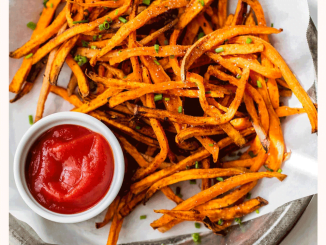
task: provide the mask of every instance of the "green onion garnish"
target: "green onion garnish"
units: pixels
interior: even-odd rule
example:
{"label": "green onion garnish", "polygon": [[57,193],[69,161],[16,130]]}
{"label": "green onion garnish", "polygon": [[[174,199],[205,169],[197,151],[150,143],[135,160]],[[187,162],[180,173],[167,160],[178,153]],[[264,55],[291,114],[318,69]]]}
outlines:
{"label": "green onion garnish", "polygon": [[93,37],[93,41],[94,41],[98,38],[97,37],[95,34]]}
{"label": "green onion garnish", "polygon": [[138,130],[140,130],[142,128],[139,126],[134,127]]}
{"label": "green onion garnish", "polygon": [[148,218],[147,217],[147,215],[141,215],[140,218],[140,220]]}
{"label": "green onion garnish", "polygon": [[210,147],[213,147],[215,145],[213,144],[209,144]]}
{"label": "green onion garnish", "polygon": [[156,60],[154,60],[154,62],[156,65],[160,65],[160,63]]}
{"label": "green onion garnish", "polygon": [[165,100],[166,101],[170,101],[170,98],[166,97]]}
{"label": "green onion garnish", "polygon": [[253,151],[249,151],[248,153],[251,158],[253,158],[257,156],[257,155],[254,154]]}
{"label": "green onion garnish", "polygon": [[115,15],[118,15],[118,10],[116,10],[115,13]]}
{"label": "green onion garnish", "polygon": [[225,43],[229,41],[228,39],[225,39],[224,42]]}
{"label": "green onion garnish", "polygon": [[221,218],[220,220],[219,218],[218,225],[223,225],[224,222]]}
{"label": "green onion garnish", "polygon": [[32,125],[33,125],[33,116],[31,115],[29,115],[29,124]]}
{"label": "green onion garnish", "polygon": [[126,76],[123,77],[124,79],[128,77]]}
{"label": "green onion garnish", "polygon": [[43,0],[43,1],[44,8],[48,8],[47,7],[46,5],[49,0]]}
{"label": "green onion garnish", "polygon": [[241,225],[241,219],[239,218],[235,218],[235,220],[234,221],[240,225]]}
{"label": "green onion garnish", "polygon": [[247,193],[246,198],[249,199],[251,198],[251,193],[249,193],[251,192]]}
{"label": "green onion garnish", "polygon": [[218,177],[216,178],[219,182],[223,182],[225,180],[221,177]]}
{"label": "green onion garnish", "polygon": [[182,198],[184,196],[181,194],[175,194],[179,197]]}
{"label": "green onion garnish", "polygon": [[163,99],[163,95],[162,94],[158,94],[154,96],[154,101],[158,101]]}
{"label": "green onion garnish", "polygon": [[192,236],[194,242],[199,242],[200,244],[200,237],[199,233],[193,233]]}
{"label": "green onion garnish", "polygon": [[258,88],[262,88],[262,85],[260,81],[258,79],[257,82],[257,86]]}
{"label": "green onion garnish", "polygon": [[259,210],[257,208],[256,213],[259,214]]}
{"label": "green onion garnish", "polygon": [[31,58],[33,55],[33,53],[31,53],[26,56],[24,57],[27,59]]}
{"label": "green onion garnish", "polygon": [[248,37],[247,36],[246,43],[248,44],[252,43],[252,39]]}
{"label": "green onion garnish", "polygon": [[195,163],[195,168],[198,169],[199,168],[199,164],[197,160]]}
{"label": "green onion garnish", "polygon": [[27,23],[27,27],[33,30],[37,29],[36,28],[36,23],[32,22],[28,22],[30,23]]}
{"label": "green onion garnish", "polygon": [[274,27],[274,25],[275,24],[271,23],[271,27]]}
{"label": "green onion garnish", "polygon": [[170,59],[174,59],[176,57],[174,55],[170,55]]}
{"label": "green onion garnish", "polygon": [[206,35],[202,32],[201,31],[198,35],[198,40],[202,38],[202,37]]}
{"label": "green onion garnish", "polygon": [[96,49],[97,47],[92,45],[91,48],[92,49]]}
{"label": "green onion garnish", "polygon": [[157,54],[159,51],[159,46],[160,45],[156,44],[155,43],[154,48]]}
{"label": "green onion garnish", "polygon": [[50,7],[53,8],[53,3],[50,3]]}
{"label": "green onion garnish", "polygon": [[178,113],[182,113],[183,109],[182,106],[179,106],[178,109]]}
{"label": "green onion garnish", "polygon": [[196,222],[195,225],[196,228],[200,228],[201,226],[201,224]]}
{"label": "green onion garnish", "polygon": [[282,169],[278,169],[277,171],[278,173],[282,173]]}
{"label": "green onion garnish", "polygon": [[211,91],[206,91],[205,94],[211,94]]}
{"label": "green onion garnish", "polygon": [[118,53],[118,55],[123,51],[119,50]]}
{"label": "green onion garnish", "polygon": [[198,0],[199,3],[203,6],[205,6],[205,4],[204,0]]}
{"label": "green onion garnish", "polygon": [[272,168],[271,170],[269,167],[266,166],[268,165],[263,165],[265,169],[271,172],[274,172]]}
{"label": "green onion garnish", "polygon": [[239,79],[241,78],[241,75],[237,74],[236,78]]}
{"label": "green onion garnish", "polygon": [[127,23],[127,20],[124,18],[120,16],[118,19],[122,22],[125,23]]}
{"label": "green onion garnish", "polygon": [[73,21],[73,24],[83,23],[87,23],[90,21],[88,20],[82,20],[80,21]]}
{"label": "green onion garnish", "polygon": [[224,50],[224,48],[222,47],[218,47],[220,48],[216,48],[215,51],[217,53],[223,52]]}
{"label": "green onion garnish", "polygon": [[81,66],[87,63],[88,61],[87,57],[79,55],[76,55],[74,58],[74,60],[79,64],[77,65]]}
{"label": "green onion garnish", "polygon": [[196,184],[196,180],[190,180],[190,182],[189,180],[190,184]]}
{"label": "green onion garnish", "polygon": [[169,43],[169,41],[168,40],[164,40],[164,45],[168,45]]}
{"label": "green onion garnish", "polygon": [[143,2],[142,3],[146,5],[150,5],[150,0],[143,0]]}
{"label": "green onion garnish", "polygon": [[88,47],[89,43],[90,42],[86,42],[85,40],[80,41],[82,42],[82,46],[84,47]]}
{"label": "green onion garnish", "polygon": [[103,23],[99,25],[99,30],[101,30],[99,31],[108,30],[110,26],[108,21],[104,21]]}

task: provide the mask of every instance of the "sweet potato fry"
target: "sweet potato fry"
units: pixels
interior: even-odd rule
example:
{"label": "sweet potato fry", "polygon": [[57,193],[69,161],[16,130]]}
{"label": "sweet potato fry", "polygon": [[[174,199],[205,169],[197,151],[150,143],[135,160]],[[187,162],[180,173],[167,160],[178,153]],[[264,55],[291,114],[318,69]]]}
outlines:
{"label": "sweet potato fry", "polygon": [[154,212],[168,215],[174,218],[191,221],[203,221],[207,216],[213,223],[221,219],[224,220],[231,220],[235,218],[241,217],[254,211],[258,209],[263,206],[267,205],[268,203],[266,200],[260,197],[258,197],[247,201],[239,205],[233,207],[220,209],[216,210],[204,210],[199,213],[195,211],[185,211],[163,210],[154,210]]}
{"label": "sweet potato fry", "polygon": [[126,203],[126,205],[120,209],[120,214],[123,216],[121,217],[126,217],[137,205],[141,203],[145,196],[146,192],[147,191],[143,191],[132,198],[130,202]]}
{"label": "sweet potato fry", "polygon": [[68,96],[72,95],[74,92],[78,84],[77,77],[73,74],[75,73],[72,73],[68,84],[67,86],[67,90]]}
{"label": "sweet potato fry", "polygon": [[114,200],[110,205],[108,208],[107,212],[106,212],[104,220],[102,222],[98,222],[95,224],[96,228],[97,229],[101,228],[107,224],[109,223],[109,222],[113,217],[116,211],[120,201],[120,196],[117,196]]}
{"label": "sweet potato fry", "polygon": [[219,25],[221,27],[223,27],[227,19],[227,5],[228,1],[226,0],[219,0],[218,3],[218,13],[217,17],[218,15]]}
{"label": "sweet potato fry", "polygon": [[170,187],[166,186],[160,189],[166,197],[177,204],[181,203],[182,201],[183,203],[183,199],[175,194]]}
{"label": "sweet potato fry", "polygon": [[[186,200],[172,210],[178,211],[183,210],[189,210],[194,207],[204,203],[221,194],[239,185],[242,185],[262,178],[266,177],[270,178],[275,177],[282,181],[286,178],[286,175],[281,174],[276,172],[261,172],[257,173],[247,173],[229,178],[222,182],[220,182],[209,188],[201,192]],[[173,217],[164,214],[161,218],[151,223],[151,227],[155,229],[166,224],[173,220]]]}
{"label": "sweet potato fry", "polygon": [[305,113],[305,109],[303,108],[293,108],[286,106],[282,106],[277,108],[276,107],[275,111],[278,117],[284,117],[297,114]]}
{"label": "sweet potato fry", "polygon": [[[209,178],[202,178],[202,182],[201,189],[202,190],[208,189],[211,185],[211,183],[209,182],[211,182]],[[203,170],[204,169],[210,169],[210,158],[205,158],[207,159],[203,159],[201,162]]]}
{"label": "sweet potato fry", "polygon": [[78,64],[70,54],[68,54],[66,58],[66,62],[67,64],[71,69],[75,75],[77,79],[79,90],[82,96],[83,97],[87,97],[89,93],[89,86],[88,81],[85,75]]}
{"label": "sweet potato fry", "polygon": [[243,174],[247,171],[243,170],[237,169],[227,169],[212,168],[208,169],[193,169],[185,171],[181,171],[181,172],[171,175],[156,182],[147,190],[145,200],[146,201],[157,191],[163,187],[166,186],[182,181],[194,179],[208,178],[212,178],[230,176],[236,175]]}

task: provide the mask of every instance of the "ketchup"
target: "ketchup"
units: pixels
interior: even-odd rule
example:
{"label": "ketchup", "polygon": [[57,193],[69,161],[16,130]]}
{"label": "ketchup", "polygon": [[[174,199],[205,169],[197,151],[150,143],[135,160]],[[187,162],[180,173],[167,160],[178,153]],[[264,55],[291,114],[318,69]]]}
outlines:
{"label": "ketchup", "polygon": [[114,160],[112,151],[110,145],[103,136],[99,134],[81,126],[68,124],[53,127],[41,135],[34,143],[29,151],[26,164],[25,174],[28,187],[34,198],[44,207],[54,212],[64,214],[73,214],[82,212],[96,205],[106,194],[110,187],[113,176],[114,168]]}

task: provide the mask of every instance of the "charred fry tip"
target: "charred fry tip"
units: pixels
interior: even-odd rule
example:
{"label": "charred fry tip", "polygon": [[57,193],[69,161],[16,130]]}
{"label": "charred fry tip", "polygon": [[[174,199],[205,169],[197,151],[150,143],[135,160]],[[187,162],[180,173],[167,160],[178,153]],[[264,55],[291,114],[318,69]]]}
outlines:
{"label": "charred fry tip", "polygon": [[259,196],[255,198],[257,199],[255,200],[257,200],[262,204],[260,205],[264,206],[269,204],[269,202],[263,198]]}

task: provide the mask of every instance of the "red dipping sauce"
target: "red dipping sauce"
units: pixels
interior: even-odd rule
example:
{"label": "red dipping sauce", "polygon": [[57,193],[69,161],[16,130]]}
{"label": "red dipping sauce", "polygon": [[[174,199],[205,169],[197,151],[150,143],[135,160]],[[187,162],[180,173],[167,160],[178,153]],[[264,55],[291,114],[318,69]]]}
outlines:
{"label": "red dipping sauce", "polygon": [[112,151],[110,146],[106,139],[101,135],[81,126],[68,124],[56,126],[47,131],[40,136],[31,147],[27,158],[25,175],[28,187],[34,198],[44,207],[54,212],[64,214],[73,214],[82,212],[94,206],[105,196],[109,189],[112,181],[114,169],[114,160]]}

